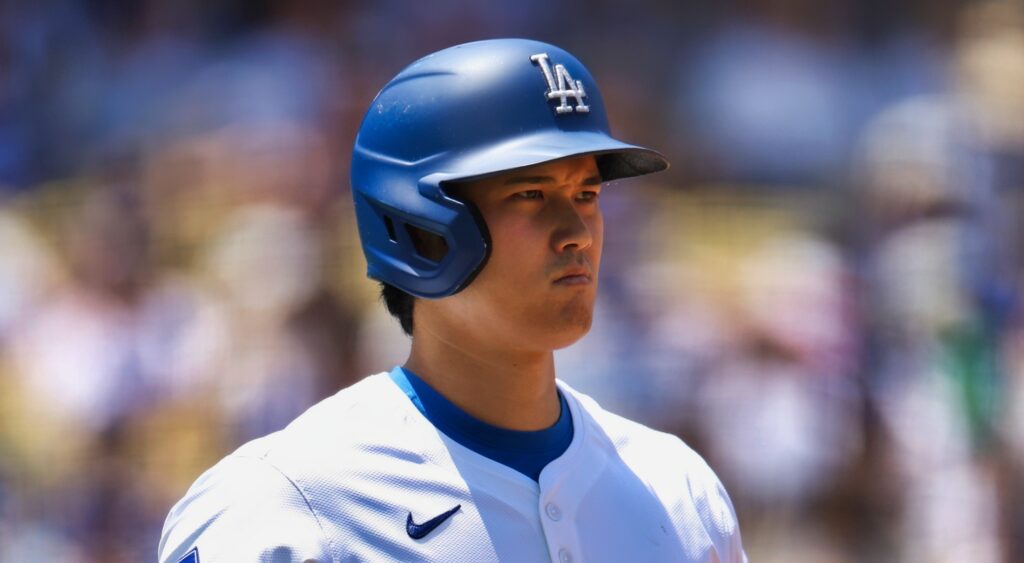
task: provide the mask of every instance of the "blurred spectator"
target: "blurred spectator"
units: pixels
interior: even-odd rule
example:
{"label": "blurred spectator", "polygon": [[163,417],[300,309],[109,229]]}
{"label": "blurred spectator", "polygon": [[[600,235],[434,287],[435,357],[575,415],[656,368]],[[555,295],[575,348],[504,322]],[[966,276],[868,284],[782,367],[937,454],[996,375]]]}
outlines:
{"label": "blurred spectator", "polygon": [[959,44],[955,59],[958,75],[959,93],[970,108],[976,134],[985,146],[997,153],[1024,153],[1024,9],[1019,2],[1005,1],[986,1],[970,6],[962,13]]}
{"label": "blurred spectator", "polygon": [[722,471],[745,490],[742,494],[763,506],[792,511],[828,489],[841,470],[855,458],[860,447],[857,388],[849,380],[853,367],[853,325],[849,314],[850,296],[840,254],[824,241],[794,234],[767,240],[741,267],[739,306],[742,322],[737,349],[725,357],[706,378],[701,400],[712,455],[722,464]]}
{"label": "blurred spectator", "polygon": [[845,98],[851,91],[849,71],[840,54],[826,44],[757,22],[742,22],[722,28],[686,70],[694,76],[683,83],[683,99],[693,103],[679,118],[699,141],[708,145],[715,165],[711,173],[739,180],[769,183],[816,180],[838,169],[849,141],[852,116],[846,114],[852,107]]}
{"label": "blurred spectator", "polygon": [[914,531],[904,537],[902,556],[911,561],[999,561],[998,517],[993,478],[980,456],[990,449],[999,393],[993,329],[978,297],[992,279],[993,238],[991,174],[968,140],[972,134],[957,106],[942,99],[918,99],[905,102],[883,113],[872,123],[865,138],[865,167],[872,232],[869,260],[871,313],[877,333],[877,370],[869,382],[891,437],[893,461],[904,499],[903,528]]}

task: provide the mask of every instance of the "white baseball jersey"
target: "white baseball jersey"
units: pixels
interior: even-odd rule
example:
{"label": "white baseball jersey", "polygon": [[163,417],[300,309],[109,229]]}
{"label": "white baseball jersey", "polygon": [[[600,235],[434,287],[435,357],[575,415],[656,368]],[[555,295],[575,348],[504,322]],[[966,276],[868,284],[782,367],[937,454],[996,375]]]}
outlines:
{"label": "white baseball jersey", "polygon": [[249,442],[203,474],[168,514],[158,550],[162,563],[395,561],[738,562],[746,561],[734,509],[720,481],[699,455],[674,436],[658,432],[602,410],[592,399],[558,382],[571,411],[575,435],[567,450],[544,468],[538,481],[466,448],[438,431],[385,372],[368,378],[315,405],[281,431]]}

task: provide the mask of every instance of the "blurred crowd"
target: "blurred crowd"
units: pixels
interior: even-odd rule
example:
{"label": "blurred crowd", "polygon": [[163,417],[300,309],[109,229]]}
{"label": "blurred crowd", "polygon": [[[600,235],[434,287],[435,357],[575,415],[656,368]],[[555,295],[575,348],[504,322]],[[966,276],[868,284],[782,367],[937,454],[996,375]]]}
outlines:
{"label": "blurred crowd", "polygon": [[1007,562],[1024,560],[1024,245],[1024,13],[1018,0],[912,2],[779,0],[510,2],[160,1],[53,0],[0,6],[0,561],[129,562],[153,560],[165,513],[201,471],[248,439],[276,430],[312,404],[364,376],[402,362],[409,345],[366,278],[346,182],[348,158],[361,115],[379,86],[418,56],[458,42],[519,35],[554,42],[577,54],[597,77],[620,137],[659,148],[674,162],[669,173],[608,188],[602,196],[607,228],[597,316],[592,334],[558,355],[559,376],[612,409],[681,436],[709,459],[733,496],[752,562]]}

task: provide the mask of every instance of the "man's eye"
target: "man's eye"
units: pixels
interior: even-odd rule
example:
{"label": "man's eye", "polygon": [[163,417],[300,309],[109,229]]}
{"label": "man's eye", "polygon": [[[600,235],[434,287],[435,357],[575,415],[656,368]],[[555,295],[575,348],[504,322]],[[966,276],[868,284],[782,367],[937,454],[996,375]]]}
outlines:
{"label": "man's eye", "polygon": [[577,198],[582,201],[592,201],[598,199],[599,193],[596,191],[583,191],[578,194]]}
{"label": "man's eye", "polygon": [[542,192],[539,190],[528,190],[526,191],[518,192],[513,195],[513,198],[519,200],[533,200],[542,198]]}

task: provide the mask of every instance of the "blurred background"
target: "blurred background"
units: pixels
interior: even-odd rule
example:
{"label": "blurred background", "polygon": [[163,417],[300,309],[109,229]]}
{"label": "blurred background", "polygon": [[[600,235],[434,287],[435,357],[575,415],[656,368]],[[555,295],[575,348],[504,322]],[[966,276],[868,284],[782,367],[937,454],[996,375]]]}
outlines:
{"label": "blurred background", "polygon": [[164,516],[200,472],[247,440],[280,428],[314,402],[403,360],[409,343],[379,303],[359,248],[346,178],[350,151],[362,114],[378,89],[405,65],[432,50],[475,39],[517,35],[557,43],[582,58],[601,86],[617,136],[662,150],[674,162],[671,171],[605,190],[606,248],[595,328],[582,342],[558,354],[559,376],[619,412],[682,437],[710,460],[732,495],[752,562],[1024,562],[1024,226],[1024,5],[1020,1],[909,0],[544,1],[146,0],[51,0],[35,3],[0,1],[0,561],[129,562],[153,560]]}

